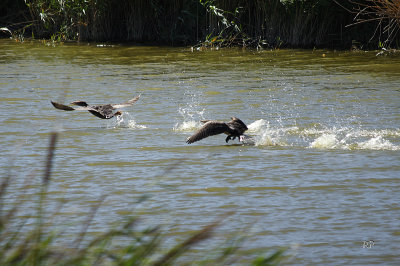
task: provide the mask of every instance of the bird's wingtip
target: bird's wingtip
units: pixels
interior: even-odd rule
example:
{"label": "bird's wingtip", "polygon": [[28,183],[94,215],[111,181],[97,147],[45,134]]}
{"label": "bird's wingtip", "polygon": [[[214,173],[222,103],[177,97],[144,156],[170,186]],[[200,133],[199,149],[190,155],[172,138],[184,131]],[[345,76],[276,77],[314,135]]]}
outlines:
{"label": "bird's wingtip", "polygon": [[68,111],[72,111],[75,110],[75,109],[69,106],[62,104],[52,101],[51,100],[52,105],[57,109]]}

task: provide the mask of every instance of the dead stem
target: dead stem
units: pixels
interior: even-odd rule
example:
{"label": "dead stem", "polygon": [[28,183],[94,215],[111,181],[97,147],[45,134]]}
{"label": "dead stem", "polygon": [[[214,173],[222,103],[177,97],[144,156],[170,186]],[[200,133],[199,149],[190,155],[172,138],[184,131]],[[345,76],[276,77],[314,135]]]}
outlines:
{"label": "dead stem", "polygon": [[353,26],[359,24],[376,21],[378,21],[378,23],[371,39],[374,38],[375,34],[380,30],[379,40],[382,34],[386,34],[386,39],[382,42],[385,44],[390,44],[395,37],[400,27],[400,1],[384,0],[369,0],[362,2],[350,0],[348,1],[354,5],[353,13],[355,14],[354,20],[355,22],[346,26]]}
{"label": "dead stem", "polygon": [[83,227],[77,238],[74,242],[74,245],[76,249],[79,249],[79,247],[87,232],[87,231],[93,220],[95,215],[100,207],[107,196],[106,195],[102,195],[104,196],[101,196],[98,202],[92,207],[87,219],[83,225]]}
{"label": "dead stem", "polygon": [[183,253],[192,246],[202,241],[211,237],[212,235],[213,230],[221,223],[224,218],[233,214],[233,212],[230,212],[224,215],[216,221],[206,226],[200,231],[189,238],[183,242],[179,244],[174,247],[166,254],[159,260],[153,264],[153,266],[168,265],[172,262],[174,258],[178,257],[179,255]]}
{"label": "dead stem", "polygon": [[58,134],[57,132],[52,132],[50,136],[50,140],[48,148],[47,158],[46,160],[46,164],[43,177],[42,182],[44,186],[47,186],[50,180],[51,173],[56,145]]}

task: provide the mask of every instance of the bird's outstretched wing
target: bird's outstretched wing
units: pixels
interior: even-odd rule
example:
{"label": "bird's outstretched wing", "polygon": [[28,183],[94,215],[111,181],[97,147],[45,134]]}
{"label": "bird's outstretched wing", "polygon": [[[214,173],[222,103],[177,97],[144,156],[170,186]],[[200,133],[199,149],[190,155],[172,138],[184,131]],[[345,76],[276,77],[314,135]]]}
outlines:
{"label": "bird's outstretched wing", "polygon": [[207,137],[231,131],[229,127],[226,123],[214,121],[207,121],[195,134],[188,138],[186,142],[189,144],[198,141]]}
{"label": "bird's outstretched wing", "polygon": [[55,102],[51,101],[52,104],[55,108],[66,111],[72,111],[76,110],[85,111],[94,110],[93,108],[89,107],[80,107],[82,106],[77,107],[73,107],[62,104]]}
{"label": "bird's outstretched wing", "polygon": [[73,102],[70,103],[76,105],[83,107],[88,107],[88,104],[84,101],[75,101]]}
{"label": "bird's outstretched wing", "polygon": [[68,111],[72,111],[76,109],[75,108],[62,104],[55,102],[51,101],[52,105],[56,108],[62,110]]}
{"label": "bird's outstretched wing", "polygon": [[105,116],[101,113],[93,109],[89,109],[88,111],[95,116],[102,119],[108,119],[112,117],[107,117]]}
{"label": "bird's outstretched wing", "polygon": [[116,109],[118,108],[122,108],[133,105],[138,99],[139,101],[140,95],[137,96],[131,99],[124,103],[120,104],[112,104],[112,107]]}

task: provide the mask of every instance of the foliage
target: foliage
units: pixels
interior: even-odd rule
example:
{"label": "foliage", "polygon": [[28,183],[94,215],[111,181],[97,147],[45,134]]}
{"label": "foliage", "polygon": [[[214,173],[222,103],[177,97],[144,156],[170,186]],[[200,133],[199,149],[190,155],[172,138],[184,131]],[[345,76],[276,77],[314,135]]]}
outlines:
{"label": "foliage", "polygon": [[[45,166],[41,182],[39,197],[36,207],[36,213],[33,217],[18,216],[18,211],[23,202],[31,199],[27,198],[23,195],[17,199],[12,206],[4,207],[4,202],[12,177],[10,172],[0,183],[0,265],[130,265],[170,265],[178,259],[193,246],[213,236],[213,232],[223,220],[224,216],[195,233],[185,240],[165,252],[161,251],[162,233],[159,227],[150,228],[139,230],[137,225],[139,220],[133,216],[127,216],[121,224],[99,235],[90,238],[86,236],[92,222],[105,197],[101,197],[88,214],[86,221],[82,225],[82,229],[76,236],[69,248],[60,246],[61,234],[54,231],[48,231],[49,224],[47,220],[50,215],[45,212],[46,208],[47,192],[50,183],[58,136],[58,133],[51,133]],[[239,247],[240,242],[229,246],[222,250],[221,254],[211,261],[206,262],[213,265],[224,265],[240,258]],[[258,257],[253,261],[253,265],[278,265],[284,258],[284,248],[264,257]],[[168,168],[165,172],[173,170]],[[31,221],[35,220],[32,227]],[[145,200],[144,196],[140,200]],[[114,243],[123,243],[118,245]]]}
{"label": "foliage", "polygon": [[208,33],[204,42],[200,45],[205,46],[230,46],[240,44],[244,46],[246,45],[246,42],[249,38],[244,32],[240,21],[238,17],[240,14],[241,7],[237,7],[232,11],[224,10],[216,6],[217,1],[211,0],[200,0],[200,3],[206,8],[208,15]]}

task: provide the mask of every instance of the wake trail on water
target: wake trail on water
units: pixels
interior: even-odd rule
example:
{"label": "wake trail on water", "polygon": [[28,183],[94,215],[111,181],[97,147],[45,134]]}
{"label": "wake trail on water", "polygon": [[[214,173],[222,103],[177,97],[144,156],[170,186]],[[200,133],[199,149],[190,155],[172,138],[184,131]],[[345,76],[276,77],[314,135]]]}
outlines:
{"label": "wake trail on water", "polygon": [[[259,119],[249,124],[242,143],[245,145],[264,146],[297,147],[302,147],[312,149],[328,149],[351,150],[391,150],[395,151],[400,150],[400,129],[384,129],[380,130],[374,129],[371,130],[345,127],[337,128],[319,128],[316,126],[301,128],[297,126],[271,126],[267,120]],[[199,120],[192,119],[192,115],[184,116],[184,121],[175,124],[174,131],[183,132],[192,132],[198,130],[202,125],[200,121],[203,117]],[[180,110],[182,115],[188,112]],[[197,116],[202,116],[203,113],[198,113]]]}
{"label": "wake trail on water", "polygon": [[[241,142],[245,145],[265,147],[298,147],[310,149],[328,149],[351,150],[391,150],[395,151],[400,150],[400,128],[394,129],[368,129],[362,128],[359,124],[355,127],[348,126],[330,127],[319,124],[311,124],[304,126],[298,125],[286,126],[279,122],[273,125],[268,120],[260,119],[247,124],[248,129],[245,134]],[[199,95],[196,93],[185,92],[186,104],[178,108],[178,112],[180,117],[173,127],[173,131],[185,133],[188,132],[192,133],[197,130],[204,124],[199,121],[208,119],[205,108],[200,104]],[[228,116],[224,121],[230,120]]]}
{"label": "wake trail on water", "polygon": [[318,128],[314,127],[306,128],[300,128],[296,126],[288,127],[272,127],[265,119],[259,119],[248,125],[248,132],[249,136],[243,141],[246,145],[246,139],[252,139],[255,146],[302,146],[306,148],[323,149],[358,150],[400,150],[400,145],[398,144],[400,140],[400,129],[386,129],[378,130],[374,129],[370,130],[344,127],[338,128]]}

